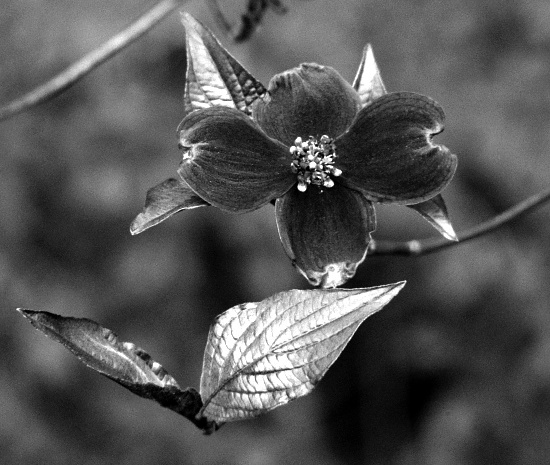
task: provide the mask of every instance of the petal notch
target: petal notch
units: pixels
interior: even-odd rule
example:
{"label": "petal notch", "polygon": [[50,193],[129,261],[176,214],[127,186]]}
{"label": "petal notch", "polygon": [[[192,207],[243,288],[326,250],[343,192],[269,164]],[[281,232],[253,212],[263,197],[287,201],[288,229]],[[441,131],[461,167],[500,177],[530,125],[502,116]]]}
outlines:
{"label": "petal notch", "polygon": [[446,147],[434,144],[431,139],[433,135],[440,133],[444,127],[444,111],[433,99],[414,93],[402,92],[386,94],[361,110],[350,129],[335,142],[340,157],[338,162],[343,172],[342,181],[352,188],[359,190],[372,201],[411,204],[420,203],[437,195],[451,180],[456,169],[457,159]]}

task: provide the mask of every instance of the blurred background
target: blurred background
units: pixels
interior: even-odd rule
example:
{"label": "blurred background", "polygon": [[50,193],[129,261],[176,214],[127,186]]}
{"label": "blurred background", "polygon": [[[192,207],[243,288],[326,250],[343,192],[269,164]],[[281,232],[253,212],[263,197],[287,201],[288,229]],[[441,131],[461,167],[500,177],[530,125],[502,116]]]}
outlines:
{"label": "blurred background", "polygon": [[[366,321],[314,393],[255,420],[228,424],[212,436],[204,436],[187,420],[135,395],[84,367],[63,347],[38,333],[15,310],[16,306],[93,319],[146,350],[184,386],[198,386],[208,327],[216,315],[238,303],[261,300],[279,291],[309,286],[291,266],[280,244],[271,205],[242,217],[204,208],[181,213],[135,238],[129,234],[129,223],[141,211],[147,189],[174,175],[180,159],[175,129],[181,120],[185,70],[184,32],[176,13],[155,29],[57,98],[0,124],[0,458],[6,464],[308,464],[550,464],[550,208],[542,208],[492,234],[457,247],[419,258],[373,257],[366,260],[348,287],[372,286],[407,279],[408,285],[384,310]],[[388,91],[417,91],[438,100],[447,112],[447,130],[436,138],[459,155],[458,173],[444,195],[458,234],[550,184],[550,3],[546,0],[286,0],[287,16],[268,13],[260,30],[245,44],[235,44],[223,36],[204,2],[192,1],[185,8],[212,29],[232,52],[265,85],[275,73],[311,61],[332,66],[352,82],[366,42],[371,42]],[[0,102],[5,103],[45,81],[122,29],[151,5],[153,1],[3,0],[0,10]],[[421,217],[405,207],[378,208],[379,227],[375,238],[403,240],[438,236]],[[245,9],[245,1],[220,1],[223,12],[234,22]]]}

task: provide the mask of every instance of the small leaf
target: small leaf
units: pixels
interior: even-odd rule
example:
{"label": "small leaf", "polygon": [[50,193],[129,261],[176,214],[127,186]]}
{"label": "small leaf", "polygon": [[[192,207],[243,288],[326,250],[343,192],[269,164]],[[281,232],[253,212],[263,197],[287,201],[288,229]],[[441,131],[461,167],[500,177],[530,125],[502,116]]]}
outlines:
{"label": "small leaf", "polygon": [[30,321],[33,326],[68,349],[87,366],[118,383],[141,397],[154,400],[166,407],[186,417],[206,433],[212,432],[218,425],[196,416],[202,405],[201,397],[194,388],[181,389],[173,377],[169,375],[163,367],[151,358],[149,354],[129,342],[120,342],[114,333],[89,319],[66,317],[47,312],[18,309],[20,313]]}
{"label": "small leaf", "polygon": [[187,59],[187,69],[184,102],[186,113],[198,109],[207,108],[211,106],[224,106],[238,109],[251,116],[250,106],[255,100],[266,92],[264,86],[257,80],[223,47],[209,30],[187,13],[183,13],[182,20],[186,33]]}
{"label": "small leaf", "polygon": [[362,106],[366,106],[376,99],[387,93],[381,77],[379,69],[376,63],[371,45],[367,44],[364,49],[362,59],[360,65],[353,83],[353,88],[359,93]]}
{"label": "small leaf", "polygon": [[181,179],[170,178],[147,191],[145,205],[142,212],[135,218],[130,227],[130,231],[132,235],[136,235],[161,222],[178,212],[185,209],[190,209],[202,206],[206,206],[210,204],[200,197],[190,188],[186,182]]}
{"label": "small leaf", "polygon": [[259,303],[249,303],[235,306],[219,316],[210,331],[205,351],[200,390],[204,405],[199,413],[216,422],[224,422],[253,417],[287,403],[310,392],[338,357],[360,324],[368,317],[382,308],[401,290],[405,283],[400,283],[364,289],[296,290],[279,293]]}
{"label": "small leaf", "polygon": [[408,207],[414,209],[419,213],[435,228],[447,239],[453,241],[457,241],[459,240],[454,230],[449,218],[447,208],[443,198],[440,194],[428,200],[414,205],[408,205]]}

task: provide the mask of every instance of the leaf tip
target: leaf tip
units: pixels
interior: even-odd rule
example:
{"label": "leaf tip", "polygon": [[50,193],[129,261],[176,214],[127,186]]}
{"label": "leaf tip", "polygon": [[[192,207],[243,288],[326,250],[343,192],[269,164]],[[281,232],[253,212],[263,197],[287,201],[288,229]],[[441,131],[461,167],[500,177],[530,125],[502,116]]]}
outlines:
{"label": "leaf tip", "polygon": [[22,308],[17,308],[16,310],[24,317],[30,321],[33,326],[35,326],[39,323],[41,319],[45,314],[45,312],[35,311],[30,309]]}
{"label": "leaf tip", "polygon": [[37,312],[34,311],[29,309],[21,308],[17,308],[16,311],[23,315],[26,318],[31,319],[33,314]]}
{"label": "leaf tip", "polygon": [[458,242],[459,242],[459,239],[451,225],[449,225],[449,230],[447,231],[445,231],[444,237],[451,241]]}
{"label": "leaf tip", "polygon": [[413,209],[419,213],[445,238],[451,241],[458,242],[459,240],[450,220],[445,202],[440,193],[434,197],[426,201],[407,206]]}
{"label": "leaf tip", "polygon": [[439,232],[444,238],[450,241],[459,242],[458,237],[450,221],[447,217],[442,219],[435,220],[432,224]]}
{"label": "leaf tip", "polygon": [[189,27],[190,28],[197,30],[201,25],[191,14],[185,11],[181,11],[180,14],[180,18],[183,25],[186,30],[187,31]]}
{"label": "leaf tip", "polygon": [[392,289],[397,291],[395,292],[397,292],[401,291],[404,286],[405,286],[407,282],[408,281],[404,280],[393,284],[393,288]]}
{"label": "leaf tip", "polygon": [[365,62],[369,64],[370,64],[375,62],[373,48],[371,43],[367,43],[364,47],[363,49],[363,53],[365,58]]}
{"label": "leaf tip", "polygon": [[373,298],[377,303],[378,307],[376,311],[380,310],[384,307],[402,290],[406,283],[406,281],[405,280],[394,283],[370,288],[366,288],[362,289],[363,293],[363,298],[368,299],[364,302],[370,302]]}
{"label": "leaf tip", "polygon": [[402,290],[406,283],[406,281],[404,280],[392,284],[388,284],[374,288],[366,288],[367,291],[372,290],[376,290],[380,293],[378,297],[381,299],[381,302],[384,302],[380,309],[388,303]]}
{"label": "leaf tip", "polygon": [[144,224],[143,217],[142,219],[142,214],[139,214],[132,222],[129,229],[131,235],[136,235],[142,232],[147,228]]}
{"label": "leaf tip", "polygon": [[180,13],[181,21],[184,22],[191,22],[195,20],[193,16],[186,11],[181,11]]}
{"label": "leaf tip", "polygon": [[361,103],[363,107],[371,103],[375,99],[387,93],[380,74],[380,71],[375,59],[372,45],[368,42],[363,49],[362,58],[357,72],[353,82],[352,86],[359,94],[361,98]]}

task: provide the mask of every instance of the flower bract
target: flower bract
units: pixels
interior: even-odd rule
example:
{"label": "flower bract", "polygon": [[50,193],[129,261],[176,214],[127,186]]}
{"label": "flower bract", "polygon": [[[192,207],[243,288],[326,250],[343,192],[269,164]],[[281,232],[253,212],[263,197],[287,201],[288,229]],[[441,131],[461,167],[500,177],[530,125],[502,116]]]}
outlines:
{"label": "flower bract", "polygon": [[374,202],[407,205],[419,212],[449,239],[456,239],[440,194],[455,173],[457,159],[446,147],[434,143],[432,138],[444,129],[444,111],[432,98],[409,92],[386,93],[370,47],[366,47],[356,79],[351,85],[331,67],[308,63],[274,76],[266,88],[241,66],[207,29],[189,15],[183,15],[186,32],[188,68],[184,100],[186,115],[178,128],[179,144],[184,154],[178,170],[179,179],[169,180],[150,190],[145,210],[132,225],[132,233],[140,232],[183,209],[211,205],[228,212],[245,213],[274,201],[278,230],[284,249],[300,272],[315,286],[334,287],[341,285],[354,275],[357,267],[365,258],[372,233],[376,226]]}

